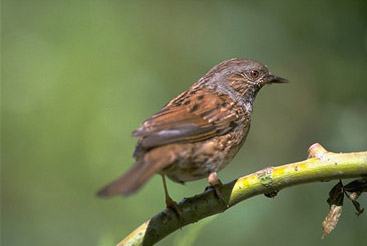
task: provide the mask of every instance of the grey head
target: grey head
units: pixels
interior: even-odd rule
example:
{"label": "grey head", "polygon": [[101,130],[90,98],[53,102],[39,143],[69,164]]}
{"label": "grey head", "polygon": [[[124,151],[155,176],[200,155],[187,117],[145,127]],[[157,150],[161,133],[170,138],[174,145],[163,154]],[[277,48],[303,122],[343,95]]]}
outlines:
{"label": "grey head", "polygon": [[266,84],[289,82],[286,79],[273,75],[268,69],[266,65],[251,59],[239,58],[234,58],[229,60],[224,61],[210,69],[207,74],[202,77],[197,83],[215,91],[219,93],[223,93],[228,95],[235,101],[243,105],[251,112],[252,110],[252,105],[258,92]]}

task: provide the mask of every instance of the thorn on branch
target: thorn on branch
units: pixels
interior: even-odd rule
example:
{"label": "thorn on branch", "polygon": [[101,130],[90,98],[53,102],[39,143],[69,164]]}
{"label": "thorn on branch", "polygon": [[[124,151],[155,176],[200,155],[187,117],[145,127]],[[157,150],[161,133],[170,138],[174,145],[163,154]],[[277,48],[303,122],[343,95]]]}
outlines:
{"label": "thorn on branch", "polygon": [[323,159],[325,155],[328,151],[320,144],[319,143],[315,143],[309,147],[308,152],[309,153],[308,158],[314,158]]}

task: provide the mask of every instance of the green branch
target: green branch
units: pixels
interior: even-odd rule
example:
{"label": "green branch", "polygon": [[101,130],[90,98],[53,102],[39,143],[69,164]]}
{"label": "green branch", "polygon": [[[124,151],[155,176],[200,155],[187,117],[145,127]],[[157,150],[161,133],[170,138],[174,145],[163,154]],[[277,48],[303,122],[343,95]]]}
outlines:
{"label": "green branch", "polygon": [[326,151],[320,144],[316,143],[309,148],[309,158],[303,161],[275,167],[270,167],[240,178],[224,185],[222,190],[224,201],[216,197],[212,189],[193,197],[184,199],[178,204],[182,212],[182,217],[179,218],[171,209],[166,209],[156,215],[144,223],[118,244],[118,246],[125,246],[152,245],[183,226],[196,222],[204,218],[224,211],[238,203],[249,198],[260,194],[264,194],[268,196],[274,196],[282,189],[299,184],[324,181],[363,177],[367,177],[367,152],[343,153],[335,153]]}

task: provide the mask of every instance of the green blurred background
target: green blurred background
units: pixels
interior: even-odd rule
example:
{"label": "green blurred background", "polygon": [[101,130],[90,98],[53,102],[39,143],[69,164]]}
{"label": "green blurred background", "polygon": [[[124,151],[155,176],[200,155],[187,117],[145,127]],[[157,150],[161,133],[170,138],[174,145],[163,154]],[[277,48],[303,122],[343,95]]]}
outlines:
{"label": "green blurred background", "polygon": [[[255,103],[251,132],[243,148],[228,168],[220,172],[220,178],[225,182],[271,165],[277,165],[305,159],[309,145],[319,141],[327,149],[335,152],[361,151],[367,149],[367,72],[366,40],[367,20],[366,1],[101,1],[50,1],[2,0],[1,20],[1,245],[114,245],[144,221],[164,208],[164,195],[160,177],[155,177],[137,194],[125,199],[118,197],[107,200],[95,198],[95,191],[119,175],[133,163],[131,156],[136,141],[130,134],[145,119],[157,111],[172,98],[187,88],[217,63],[233,57],[249,57],[267,64],[273,73],[289,79],[292,83],[265,87],[259,94]],[[241,203],[224,213],[179,230],[162,241],[158,245],[330,245],[360,245],[366,242],[367,221],[366,214],[357,219],[351,204],[347,202],[338,227],[325,240],[321,240],[321,222],[328,211],[327,198],[328,191],[336,182],[303,185],[284,190],[274,200],[259,196]],[[168,182],[170,193],[176,201],[202,192],[207,183],[205,179],[182,186]],[[367,207],[367,197],[361,197],[362,206]]]}

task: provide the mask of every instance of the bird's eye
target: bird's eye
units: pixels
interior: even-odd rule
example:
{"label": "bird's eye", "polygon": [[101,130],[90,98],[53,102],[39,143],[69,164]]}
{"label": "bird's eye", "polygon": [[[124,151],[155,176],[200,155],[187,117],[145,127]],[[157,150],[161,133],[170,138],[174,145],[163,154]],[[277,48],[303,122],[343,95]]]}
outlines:
{"label": "bird's eye", "polygon": [[259,77],[259,71],[255,70],[252,70],[250,73],[251,78],[256,79]]}

